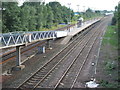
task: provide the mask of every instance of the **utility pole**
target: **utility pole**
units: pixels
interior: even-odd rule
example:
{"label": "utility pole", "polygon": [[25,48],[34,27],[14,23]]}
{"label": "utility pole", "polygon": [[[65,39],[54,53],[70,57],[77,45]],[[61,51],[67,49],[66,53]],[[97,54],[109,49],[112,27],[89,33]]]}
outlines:
{"label": "utility pole", "polygon": [[43,4],[45,4],[45,0],[41,0],[39,1]]}
{"label": "utility pole", "polygon": [[[67,24],[70,24],[71,18],[71,12],[69,18],[69,23]],[[70,10],[71,3],[68,3],[69,8]]]}
{"label": "utility pole", "polygon": [[85,13],[85,6],[83,6],[84,11]]}
{"label": "utility pole", "polygon": [[68,3],[69,8],[70,10],[70,7],[71,3]]}
{"label": "utility pole", "polygon": [[78,9],[78,13],[79,11],[79,6],[81,5],[77,5]]}

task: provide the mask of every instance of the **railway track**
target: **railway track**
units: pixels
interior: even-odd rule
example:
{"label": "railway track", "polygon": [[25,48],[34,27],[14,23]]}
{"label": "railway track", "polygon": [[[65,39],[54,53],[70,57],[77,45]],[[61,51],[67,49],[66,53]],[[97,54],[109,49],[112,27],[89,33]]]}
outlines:
{"label": "railway track", "polygon": [[[49,80],[44,80],[44,81],[39,83],[35,88],[39,88],[43,87],[44,88],[45,87],[52,88],[56,89],[59,85],[61,81],[66,75],[68,72],[72,67],[75,63],[81,54],[82,52],[83,54],[83,51],[86,46],[91,40],[95,36],[95,32],[96,33],[99,31],[94,31],[93,35],[91,32],[90,36],[86,36],[82,41],[83,42],[77,42],[79,43],[77,47],[76,45],[76,47],[73,52],[72,52],[65,58],[63,62],[59,62],[61,63],[58,65],[57,66],[54,70],[55,71],[53,71],[48,75],[49,76],[45,78]],[[54,76],[54,74],[58,71],[55,69],[58,69],[58,67],[60,71],[61,70],[57,76]],[[51,76],[55,77],[56,80],[51,81],[50,78],[51,80]],[[88,55],[84,58],[88,58],[86,57],[90,54],[88,52]],[[83,61],[85,62],[86,59]],[[79,64],[81,62],[80,60]],[[72,54],[72,58],[71,56]]]}
{"label": "railway track", "polygon": [[[81,48],[85,47],[85,46],[88,42],[84,42],[86,41],[83,39],[87,39],[89,41],[88,38],[89,38],[88,33],[91,37],[91,33],[93,35],[92,33],[93,31],[89,31],[86,35],[82,34],[85,36],[81,36],[80,34],[80,36],[75,39],[77,40],[75,40],[70,43],[63,49],[52,58],[45,64],[39,69],[31,76],[24,82],[18,87],[18,89],[33,88],[33,89],[38,87],[38,86],[42,87],[39,85],[45,81],[43,80],[47,80],[45,79],[55,71],[53,70],[57,70],[55,69],[64,63],[62,62],[68,62],[68,60],[65,59],[69,58],[73,53],[73,51],[77,51],[76,53],[78,53],[78,52],[77,48],[78,50],[78,46],[83,45],[82,47],[79,47],[81,53],[82,49]],[[80,54],[76,54],[78,55],[72,58],[75,58],[74,61],[72,59],[70,63],[69,61],[68,66],[71,62],[72,64],[73,64],[76,59],[79,55]],[[95,30],[94,30],[95,33],[97,31]],[[79,38],[83,37],[82,38],[82,39]],[[87,30],[86,31],[87,33]]]}
{"label": "railway track", "polygon": [[[0,55],[0,57],[2,58],[2,62],[1,60],[0,64],[3,64],[11,60],[14,60],[16,56],[16,49],[14,48],[15,49],[9,50],[9,52],[4,53]],[[28,51],[32,49],[45,43],[45,41],[41,42],[43,43],[34,43],[27,46],[26,48],[22,48],[21,50],[21,54],[23,54]],[[66,30],[67,28],[67,30],[72,27],[76,25],[75,24],[71,24],[73,25],[69,25],[55,30]]]}
{"label": "railway track", "polygon": [[[97,79],[96,76],[96,72],[98,57],[99,59],[100,46],[102,42],[102,38],[105,32],[109,22],[111,22],[111,18],[110,20],[111,17],[107,17],[107,19],[105,19],[99,30],[101,31],[97,38],[96,39],[96,40],[89,54],[87,60],[86,58],[86,62],[85,62],[83,67],[82,68],[78,73],[75,79],[74,80],[73,84],[71,84],[73,85],[69,87],[73,88],[80,87],[86,88],[86,84],[85,83],[93,79],[98,83],[96,79]],[[80,84],[81,83],[81,85],[77,85]],[[99,89],[99,86],[98,87]]]}
{"label": "railway track", "polygon": [[[81,71],[82,71],[84,66],[87,61],[92,49],[97,42],[98,39],[99,41],[99,36],[100,38],[104,29],[103,27],[103,29],[96,32],[97,33],[92,36],[94,37],[90,39],[92,40],[89,40],[88,44],[83,48],[87,50],[83,50],[83,52],[81,53],[79,53],[79,55],[76,59],[73,64],[72,63],[70,67],[69,65],[69,67],[62,76],[56,84],[55,83],[54,90],[56,90],[58,88],[74,88],[74,86],[78,77],[80,76]],[[99,26],[104,25],[104,23],[103,23]],[[69,78],[73,77],[72,78],[72,79]],[[78,64],[79,62],[79,66]],[[84,57],[86,58],[83,58]]]}
{"label": "railway track", "polygon": [[[16,56],[16,49],[15,48],[11,50],[8,51],[10,52],[6,52],[0,55],[1,59],[2,57],[2,62],[0,62],[0,64],[3,64],[9,61],[14,59]],[[43,43],[34,43],[30,45],[27,46],[27,48],[22,48],[21,53],[22,55],[25,51],[26,52],[36,47],[45,43],[45,41],[41,42]],[[73,25],[69,25],[55,30],[58,30],[56,31],[61,30],[65,30],[74,26],[75,26],[75,24],[71,24]]]}
{"label": "railway track", "polygon": [[[11,60],[14,60],[16,56],[16,50],[15,49],[11,51],[5,54],[4,53],[2,57],[1,55],[2,61],[1,63],[0,61],[0,64],[3,64]],[[21,50],[21,54],[22,54],[38,46],[45,44],[46,41],[41,41],[43,42],[38,43],[40,42],[34,43],[32,44],[27,46],[26,48],[22,48]]]}

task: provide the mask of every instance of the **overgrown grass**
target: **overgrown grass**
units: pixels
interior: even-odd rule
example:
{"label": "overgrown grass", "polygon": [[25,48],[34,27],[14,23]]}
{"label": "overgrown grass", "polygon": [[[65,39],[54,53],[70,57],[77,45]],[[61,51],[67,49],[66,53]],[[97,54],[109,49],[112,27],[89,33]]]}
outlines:
{"label": "overgrown grass", "polygon": [[[116,65],[114,62],[115,61],[112,61],[106,60],[105,65],[105,69],[108,71],[114,70],[117,66]],[[109,61],[109,62],[108,63],[108,61]]]}
{"label": "overgrown grass", "polygon": [[[53,30],[67,26],[67,24],[65,25],[61,25],[53,26],[50,28],[43,28],[38,31],[48,31]],[[76,21],[72,21],[71,24],[76,24],[78,22]]]}
{"label": "overgrown grass", "polygon": [[[43,28],[38,31],[47,31],[53,30],[64,27],[68,24],[64,25],[61,25],[53,26],[50,28]],[[91,20],[92,19],[102,17],[100,16],[94,16],[90,18],[88,17],[84,17],[84,21]],[[72,19],[71,24],[76,24],[78,22],[73,20]],[[35,30],[37,31],[39,30]]]}
{"label": "overgrown grass", "polygon": [[87,17],[83,16],[84,20],[84,21],[91,20],[91,19],[103,17],[103,15],[95,15],[97,16]]}
{"label": "overgrown grass", "polygon": [[56,25],[58,26],[53,26],[50,28],[43,28],[38,31],[48,31],[53,30],[67,26],[65,25]]}
{"label": "overgrown grass", "polygon": [[109,82],[105,80],[101,80],[100,82],[100,86],[102,86],[106,88],[118,88],[118,84],[117,83],[113,83],[115,84]]}
{"label": "overgrown grass", "polygon": [[103,41],[102,43],[104,44],[102,45],[109,44],[115,47],[118,47],[118,34],[116,28],[116,26],[108,26],[107,30],[104,36]]}
{"label": "overgrown grass", "polygon": [[[106,88],[115,88],[119,86],[118,83],[120,76],[116,76],[118,75],[118,66],[117,62],[118,58],[120,58],[119,56],[113,55],[112,56],[110,55],[117,51],[118,49],[118,35],[117,26],[109,25],[111,26],[108,26],[107,30],[104,36],[102,43],[103,47],[105,46],[109,46],[114,48],[110,48],[110,51],[114,51],[111,53],[111,52],[107,52],[106,50],[106,56],[105,54],[106,57],[104,59],[104,64],[103,68],[105,71],[105,75],[112,75],[111,78],[113,82],[112,82],[108,80],[109,81],[103,80],[100,81],[100,85]],[[116,77],[114,77],[115,74]]]}

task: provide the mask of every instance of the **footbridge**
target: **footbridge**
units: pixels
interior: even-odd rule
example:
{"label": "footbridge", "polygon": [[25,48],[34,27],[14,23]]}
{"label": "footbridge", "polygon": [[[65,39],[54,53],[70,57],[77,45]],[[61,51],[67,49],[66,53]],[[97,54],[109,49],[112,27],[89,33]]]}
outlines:
{"label": "footbridge", "polygon": [[67,36],[67,32],[65,31],[34,31],[32,32],[14,32],[2,34],[0,34],[0,43],[1,41],[0,49],[5,48],[17,46],[26,45],[29,43],[31,43],[42,40],[47,40],[57,38],[63,37]]}
{"label": "footbridge", "polygon": [[68,42],[72,36],[73,36],[80,32],[86,28],[99,21],[100,21],[100,19],[96,19],[94,20],[89,21],[82,23],[78,23],[77,25],[71,26],[68,28],[67,28],[63,31],[56,31],[58,30],[52,31],[41,31],[25,32],[14,32],[10,33],[0,34],[0,40],[1,44],[0,45],[0,49],[11,47],[16,47],[16,65],[15,69],[20,70],[25,67],[23,66],[25,65],[20,65],[22,64],[21,62],[21,58],[20,47],[24,45],[26,45],[30,43],[36,42],[37,41],[46,40],[50,41],[48,40],[62,37],[67,37],[62,41],[64,42]]}
{"label": "footbridge", "polygon": [[21,52],[20,50],[21,46],[24,46],[28,44],[29,43],[31,43],[43,40],[48,40],[48,44],[49,42],[49,40],[52,39],[63,37],[67,36],[67,31],[34,31],[32,32],[12,32],[10,33],[0,34],[0,40],[1,44],[0,45],[0,49],[11,47],[16,47],[16,65],[15,70],[20,70],[24,68],[26,66],[22,65],[21,64]]}

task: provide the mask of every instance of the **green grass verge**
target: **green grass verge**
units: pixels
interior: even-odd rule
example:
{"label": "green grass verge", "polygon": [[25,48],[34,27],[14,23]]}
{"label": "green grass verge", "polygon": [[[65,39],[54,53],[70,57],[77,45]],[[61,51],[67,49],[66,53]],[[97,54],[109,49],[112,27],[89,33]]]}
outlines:
{"label": "green grass verge", "polygon": [[[62,25],[52,26],[52,27],[48,29],[49,28],[43,28],[38,31],[48,31],[53,30],[67,26],[67,23],[66,25]],[[76,24],[78,22],[76,21],[72,21],[71,24]]]}
{"label": "green grass verge", "polygon": [[[114,51],[118,50],[118,46],[119,48],[118,43],[118,35],[117,26],[109,25],[111,26],[108,26],[102,42],[103,47],[107,45],[107,46],[114,47],[109,49],[112,49],[110,50],[114,52]],[[104,75],[110,75],[114,76],[114,74],[117,75],[118,73],[118,68],[117,61],[119,57],[120,59],[120,56],[115,57],[113,54],[113,56],[109,56],[111,55],[109,51],[108,53],[106,50],[106,56],[104,60],[104,64],[103,69],[104,69],[106,74]],[[120,76],[116,77],[112,77],[112,78],[114,82],[103,80],[100,81],[100,85],[106,88],[115,88],[119,86],[118,81],[119,83],[120,77]]]}
{"label": "green grass verge", "polygon": [[118,88],[118,84],[116,83],[111,83],[105,80],[101,80],[100,82],[100,86],[103,86],[105,88]]}
{"label": "green grass verge", "polygon": [[[61,25],[53,26],[52,27],[48,29],[49,28],[43,28],[38,31],[48,31],[53,30],[64,27],[68,24],[65,25]],[[90,18],[88,17],[84,17],[84,21],[91,20],[92,19],[102,17],[100,16],[94,16]],[[71,24],[76,24],[78,22],[73,20],[72,19]],[[36,29],[36,31],[37,31],[37,30]]]}
{"label": "green grass verge", "polygon": [[102,40],[103,45],[108,44],[109,44],[115,47],[118,47],[118,33],[116,29],[116,26],[108,26],[107,30],[104,36],[103,41]]}
{"label": "green grass verge", "polygon": [[53,26],[50,28],[43,28],[38,31],[48,31],[53,30],[67,26],[65,25],[56,25],[58,26]]}

